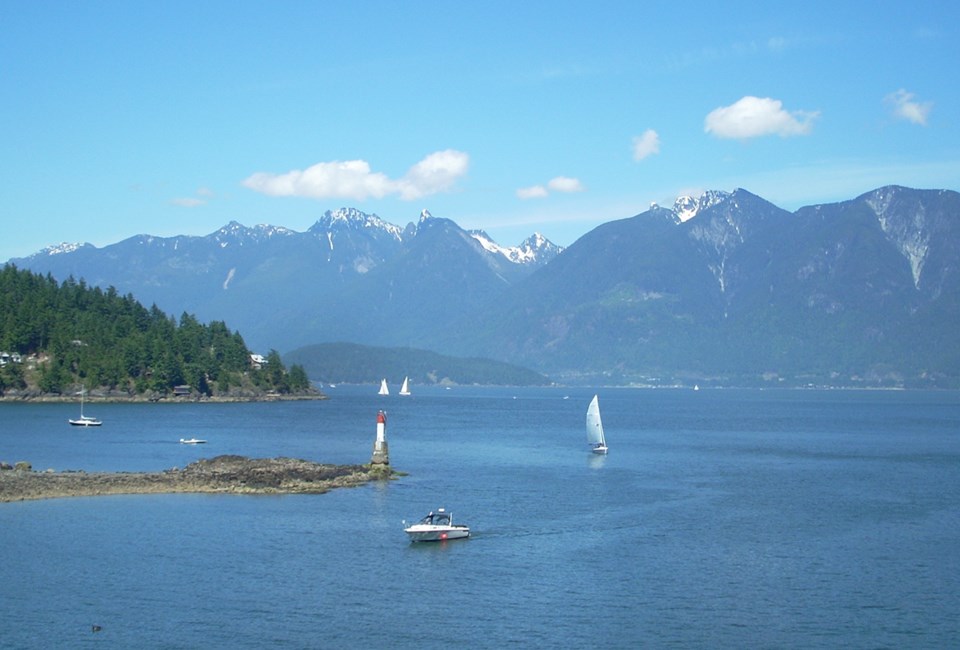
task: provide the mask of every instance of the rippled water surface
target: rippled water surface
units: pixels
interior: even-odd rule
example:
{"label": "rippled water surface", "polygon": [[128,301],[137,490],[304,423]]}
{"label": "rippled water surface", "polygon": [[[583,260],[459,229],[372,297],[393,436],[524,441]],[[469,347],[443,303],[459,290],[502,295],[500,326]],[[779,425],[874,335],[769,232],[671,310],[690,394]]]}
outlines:
{"label": "rippled water surface", "polygon": [[[364,463],[371,457],[377,408],[385,408],[392,465],[409,474],[398,480],[320,495],[256,496],[184,495],[114,496],[0,504],[0,647],[230,648],[417,647],[952,647],[960,632],[960,396],[954,393],[580,389],[415,389],[412,397],[378,396],[373,387],[332,387],[328,401],[229,405],[87,405],[87,412],[104,420],[102,428],[78,430],[67,425],[77,406],[0,404],[0,461],[29,460],[36,470],[139,471],[165,469],[214,455],[291,456],[336,463]],[[409,544],[401,525],[443,505],[474,530],[472,539],[440,544]],[[597,458],[587,451],[583,416],[592,393],[598,391],[611,454]],[[180,446],[182,436],[208,439],[208,445]]]}

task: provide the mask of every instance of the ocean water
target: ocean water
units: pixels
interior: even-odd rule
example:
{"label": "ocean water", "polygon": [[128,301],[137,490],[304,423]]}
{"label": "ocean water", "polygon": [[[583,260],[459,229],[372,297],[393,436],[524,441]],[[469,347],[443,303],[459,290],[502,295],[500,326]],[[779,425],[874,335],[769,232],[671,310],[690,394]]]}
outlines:
{"label": "ocean water", "polygon": [[[81,430],[66,425],[76,405],[0,404],[0,461],[30,460],[35,470],[140,471],[165,469],[223,453],[298,457],[333,463],[364,463],[370,459],[378,409],[386,409],[391,464],[408,475],[397,480],[317,495],[256,496],[194,495],[111,496],[0,504],[0,648],[421,648],[460,647],[587,648],[947,648],[960,640],[960,394],[916,392],[434,388],[414,387],[413,397],[376,396],[376,386],[340,387],[321,402],[216,405],[89,404],[86,411],[106,422],[102,428]],[[401,524],[443,506],[474,531],[471,539],[434,544],[409,544]],[[605,458],[588,453],[583,416],[593,392],[599,393],[610,452]],[[179,438],[206,438],[205,446],[180,446]]]}

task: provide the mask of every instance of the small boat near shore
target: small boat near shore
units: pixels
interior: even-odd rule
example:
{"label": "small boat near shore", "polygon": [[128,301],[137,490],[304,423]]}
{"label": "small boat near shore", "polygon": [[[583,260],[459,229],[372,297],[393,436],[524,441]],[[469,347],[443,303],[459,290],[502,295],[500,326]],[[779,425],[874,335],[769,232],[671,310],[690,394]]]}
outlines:
{"label": "small boat near shore", "polygon": [[461,524],[454,524],[451,513],[446,512],[442,507],[435,512],[431,512],[414,525],[403,528],[410,538],[411,542],[440,541],[468,538],[470,534],[470,530],[468,526]]}
{"label": "small boat near shore", "polygon": [[85,387],[82,387],[81,392],[81,400],[80,415],[78,419],[68,419],[69,424],[73,426],[80,426],[85,427],[98,426],[102,426],[102,421],[92,416],[88,416],[84,414],[85,392]]}
{"label": "small boat near shore", "polygon": [[187,444],[192,445],[201,444],[205,444],[207,441],[203,439],[192,438],[188,439],[181,438],[180,441],[181,444]]}

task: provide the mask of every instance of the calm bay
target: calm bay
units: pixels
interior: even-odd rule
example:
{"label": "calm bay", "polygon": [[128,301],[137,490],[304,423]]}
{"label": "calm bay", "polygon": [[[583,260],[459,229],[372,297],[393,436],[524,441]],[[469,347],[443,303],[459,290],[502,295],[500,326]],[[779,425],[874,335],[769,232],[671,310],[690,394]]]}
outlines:
{"label": "calm bay", "polygon": [[[222,454],[268,457],[287,456],[340,464],[369,462],[378,409],[385,409],[391,464],[406,477],[315,496],[134,495],[0,503],[0,648],[141,648],[518,647],[946,648],[956,644],[960,631],[960,394],[952,392],[721,390],[413,387],[413,396],[377,396],[375,386],[337,386],[326,401],[247,404],[87,404],[87,412],[105,421],[101,428],[78,430],[67,425],[78,405],[0,403],[0,461],[31,461],[34,470],[157,471]],[[443,506],[474,531],[470,540],[432,544],[409,544],[401,525]],[[598,392],[610,451],[606,458],[588,453],[583,416],[592,394]],[[207,445],[180,445],[179,438],[206,438]]]}

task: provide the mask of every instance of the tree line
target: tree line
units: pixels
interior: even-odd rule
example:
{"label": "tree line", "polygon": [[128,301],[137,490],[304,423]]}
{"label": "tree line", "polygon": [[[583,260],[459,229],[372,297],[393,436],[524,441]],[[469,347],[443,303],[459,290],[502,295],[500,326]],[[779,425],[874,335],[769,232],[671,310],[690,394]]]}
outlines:
{"label": "tree line", "polygon": [[240,333],[231,331],[222,320],[203,324],[192,315],[183,313],[178,320],[153,305],[149,310],[129,295],[122,296],[112,287],[104,290],[70,278],[59,284],[51,275],[39,275],[7,264],[0,271],[0,353],[6,353],[0,372],[0,395],[11,389],[34,387],[50,395],[75,390],[76,385],[125,391],[135,394],[153,393],[165,395],[187,385],[192,391],[209,396],[229,394],[233,388],[282,393],[305,391],[311,386],[303,367],[295,364],[288,373],[277,351],[271,350],[263,363],[254,363]]}

